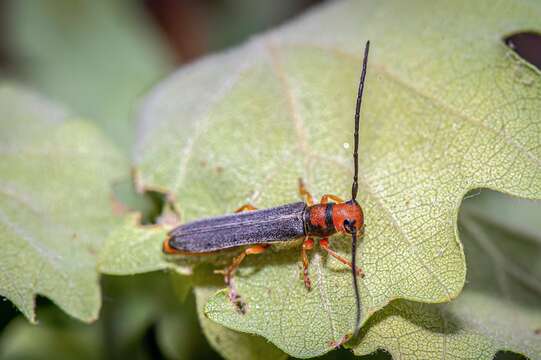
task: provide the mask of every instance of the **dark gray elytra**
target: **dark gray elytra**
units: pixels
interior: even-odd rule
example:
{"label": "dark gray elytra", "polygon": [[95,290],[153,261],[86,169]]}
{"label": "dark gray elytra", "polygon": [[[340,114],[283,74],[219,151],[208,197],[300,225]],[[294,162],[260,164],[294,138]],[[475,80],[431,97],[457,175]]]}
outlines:
{"label": "dark gray elytra", "polygon": [[195,253],[208,252],[246,245],[288,241],[294,240],[305,235],[303,216],[306,206],[305,202],[298,202],[273,208],[232,214],[196,221],[177,227],[169,233],[171,239],[169,245],[175,249],[182,251]]}

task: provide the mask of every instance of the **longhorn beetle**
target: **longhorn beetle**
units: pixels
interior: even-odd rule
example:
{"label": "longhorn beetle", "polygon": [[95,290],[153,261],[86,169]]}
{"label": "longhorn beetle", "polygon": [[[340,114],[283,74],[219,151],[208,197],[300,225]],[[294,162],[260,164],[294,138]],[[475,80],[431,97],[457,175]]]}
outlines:
{"label": "longhorn beetle", "polygon": [[[318,237],[320,247],[333,257],[352,269],[353,285],[356,302],[356,318],[354,336],[358,334],[360,326],[360,314],[361,308],[359,291],[357,281],[357,275],[364,277],[362,270],[356,267],[356,244],[358,235],[362,236],[364,229],[364,216],[361,207],[356,200],[358,189],[358,168],[359,120],[367,66],[369,47],[369,41],[366,42],[354,118],[354,173],[350,200],[344,201],[337,196],[329,194],[323,195],[319,204],[314,204],[313,199],[299,178],[299,193],[307,202],[298,202],[268,209],[260,210],[249,204],[244,205],[233,214],[205,219],[178,226],[170,232],[163,244],[163,251],[167,254],[182,254],[189,255],[209,253],[230,248],[249,245],[240,255],[234,258],[230,266],[217,272],[223,274],[230,291],[230,299],[239,306],[241,312],[245,312],[245,307],[233,287],[232,278],[238,267],[247,255],[263,253],[272,243],[290,241],[304,236],[301,251],[301,258],[303,266],[303,277],[306,288],[310,290],[311,284],[308,274],[308,260],[307,251],[313,249],[314,237]],[[352,255],[351,262],[338,254],[329,247],[328,237],[336,232],[352,235]]]}

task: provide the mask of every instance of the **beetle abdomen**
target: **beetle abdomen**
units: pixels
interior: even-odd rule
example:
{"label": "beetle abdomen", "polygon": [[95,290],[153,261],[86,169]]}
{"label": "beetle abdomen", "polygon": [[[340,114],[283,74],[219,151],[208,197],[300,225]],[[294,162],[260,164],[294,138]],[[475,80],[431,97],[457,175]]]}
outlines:
{"label": "beetle abdomen", "polygon": [[169,233],[169,246],[175,250],[183,252],[198,253],[215,251],[238,246],[292,240],[304,236],[303,214],[306,206],[302,201],[269,209],[250,211],[195,221],[187,224],[178,226]]}

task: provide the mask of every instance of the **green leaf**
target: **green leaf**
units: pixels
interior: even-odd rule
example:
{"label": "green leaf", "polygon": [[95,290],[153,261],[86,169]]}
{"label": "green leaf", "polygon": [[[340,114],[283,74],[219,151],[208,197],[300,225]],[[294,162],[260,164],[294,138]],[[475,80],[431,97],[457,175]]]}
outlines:
{"label": "green leaf", "polygon": [[[518,58],[500,40],[511,31],[537,27],[541,10],[541,5],[508,1],[431,3],[416,1],[406,3],[399,1],[380,2],[345,1],[321,7],[288,26],[262,36],[237,49],[210,57],[181,70],[151,92],[142,110],[139,126],[141,130],[134,153],[139,172],[138,187],[165,191],[180,209],[182,222],[229,212],[248,201],[261,208],[299,201],[296,186],[298,176],[304,178],[313,194],[334,193],[345,198],[349,195],[352,174],[351,151],[354,106],[363,44],[369,38],[372,42],[361,127],[360,168],[360,200],[366,215],[366,233],[360,244],[359,260],[367,275],[360,283],[363,306],[363,322],[395,298],[437,304],[455,299],[464,285],[466,266],[456,227],[459,204],[470,189],[485,187],[528,198],[541,198],[541,148],[539,142],[541,74]],[[299,250],[274,246],[265,254],[247,259],[236,276],[237,289],[248,305],[247,315],[240,315],[222,290],[210,299],[204,312],[211,319],[234,330],[262,335],[287,353],[301,358],[319,355],[331,350],[354,326],[354,303],[350,272],[318,248],[311,253],[310,273],[315,287],[308,293],[300,279]],[[336,236],[331,239],[332,246],[347,255],[349,238]],[[160,247],[158,240],[147,245],[158,267]],[[142,267],[132,266],[130,272],[145,271],[149,264]],[[116,247],[128,251],[127,241]]]}
{"label": "green leaf", "polygon": [[55,0],[46,2],[24,1],[10,1],[5,6],[10,34],[9,49],[15,57],[25,60],[18,63],[22,71],[22,78],[50,97],[67,104],[78,113],[93,120],[124,150],[128,153],[134,137],[133,115],[136,109],[137,99],[155,82],[171,68],[172,57],[138,3],[127,0],[113,1]]}
{"label": "green leaf", "polygon": [[0,86],[0,295],[7,297],[34,323],[34,298],[37,293],[48,297],[69,314],[84,321],[96,320],[101,303],[96,264],[96,255],[101,249],[102,243],[116,220],[112,213],[110,185],[112,181],[127,172],[127,162],[92,124],[76,119],[62,109],[29,92],[7,86]]}
{"label": "green leaf", "polygon": [[127,178],[113,184],[114,199],[116,200],[116,208],[118,213],[137,212],[141,214],[139,221],[147,224],[152,223],[152,219],[156,218],[162,211],[160,201],[160,199],[146,194],[141,195],[136,190],[132,178]]}
{"label": "green leaf", "polygon": [[212,271],[207,267],[200,267],[195,275],[196,285],[194,289],[200,323],[204,334],[209,342],[225,359],[232,360],[255,359],[263,359],[276,360],[289,358],[288,356],[266,340],[258,336],[238,332],[229,329],[210,320],[203,314],[205,305],[210,297],[223,286],[220,280],[216,276],[212,276]]}
{"label": "green leaf", "polygon": [[[541,256],[541,225],[538,220],[541,213],[541,202],[530,202],[506,199],[502,195],[485,194],[474,201],[466,201],[461,213],[460,227],[468,266],[467,285],[459,298],[451,303],[442,305],[428,305],[400,300],[394,302],[373,316],[364,327],[360,343],[355,349],[355,354],[366,354],[384,346],[395,358],[412,357],[422,359],[493,359],[495,353],[502,350],[511,350],[533,358],[541,354],[541,342],[536,331],[541,325],[541,268],[538,260]],[[504,217],[513,212],[520,228]],[[529,228],[537,232],[524,231]]]}
{"label": "green leaf", "polygon": [[165,269],[171,266],[164,258],[161,252],[161,243],[165,237],[166,232],[158,226],[140,226],[138,223],[141,215],[136,214],[131,214],[123,218],[123,223],[111,232],[100,254],[98,265],[100,272],[113,275],[131,274],[151,271]]}

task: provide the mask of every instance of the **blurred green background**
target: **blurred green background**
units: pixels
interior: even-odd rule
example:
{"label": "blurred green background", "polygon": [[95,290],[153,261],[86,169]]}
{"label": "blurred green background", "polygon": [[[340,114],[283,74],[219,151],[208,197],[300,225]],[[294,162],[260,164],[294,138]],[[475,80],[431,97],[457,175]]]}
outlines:
{"label": "blurred green background", "polygon": [[[134,134],[137,105],[150,88],[177,68],[206,54],[238,44],[255,34],[278,25],[322,1],[318,0],[101,0],[0,0],[0,80],[20,82],[69,107],[73,112],[93,121],[129,156]],[[37,298],[38,325],[30,325],[8,300],[0,301],[0,352],[6,359],[221,359],[205,339],[198,323],[193,295],[186,290],[176,287],[175,276],[163,272],[129,277],[102,276],[103,304],[99,320],[90,326],[70,318],[45,298]],[[129,205],[141,209],[148,221],[160,208],[158,196],[150,196]],[[323,359],[354,359],[349,351],[341,349],[326,355]],[[389,355],[382,351],[365,359],[390,359]],[[130,184],[119,184],[116,191],[129,193]],[[502,352],[497,358],[508,356]]]}
{"label": "blurred green background", "polygon": [[158,81],[179,66],[211,52],[232,46],[245,40],[252,34],[266,30],[294,16],[319,0],[252,1],[248,0],[67,0],[33,1],[0,0],[0,71],[2,77],[15,79],[39,90],[50,98],[69,106],[76,113],[97,122],[111,138],[128,153],[133,139],[134,111],[140,98]]}

